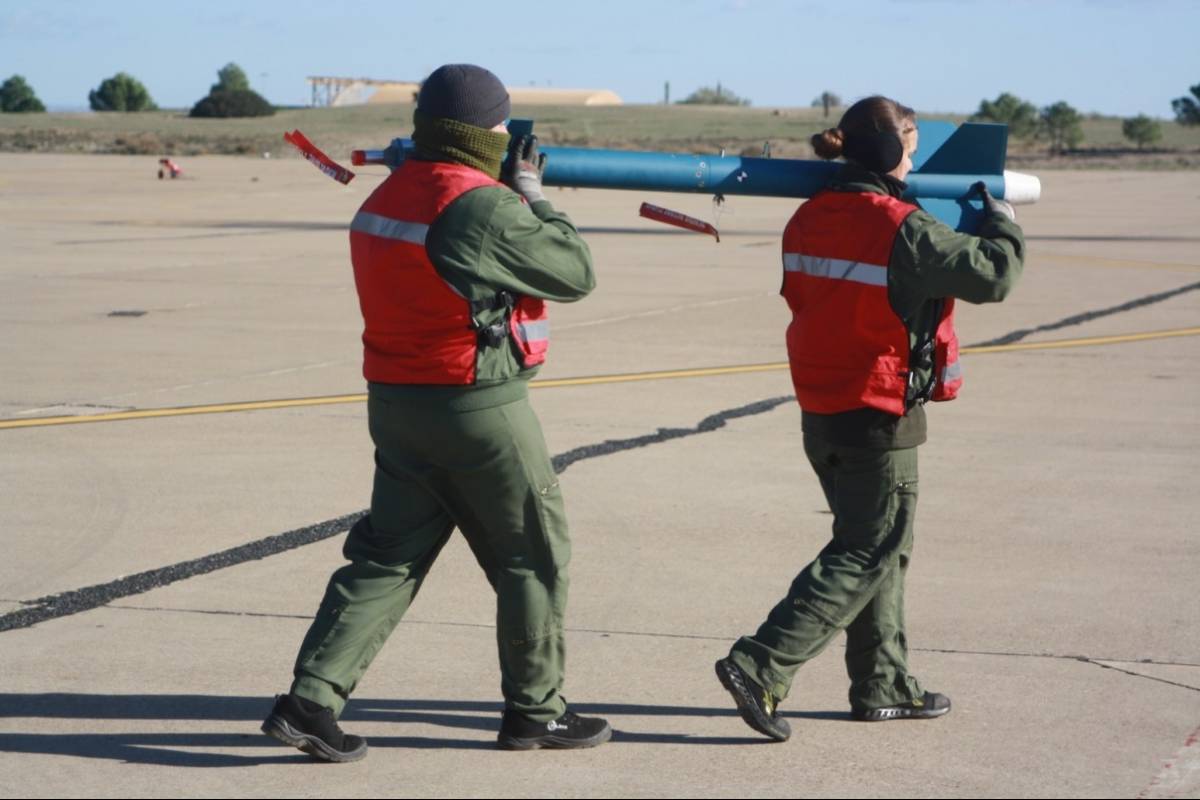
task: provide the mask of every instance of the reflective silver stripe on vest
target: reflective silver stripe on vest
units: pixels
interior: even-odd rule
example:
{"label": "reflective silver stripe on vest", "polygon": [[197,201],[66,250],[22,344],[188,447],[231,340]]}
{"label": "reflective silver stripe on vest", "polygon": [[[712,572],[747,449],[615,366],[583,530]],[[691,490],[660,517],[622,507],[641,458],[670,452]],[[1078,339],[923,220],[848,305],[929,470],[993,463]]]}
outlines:
{"label": "reflective silver stripe on vest", "polygon": [[942,370],[941,379],[940,379],[943,384],[951,383],[962,378],[963,372],[961,362],[957,361],[948,365]]}
{"label": "reflective silver stripe on vest", "polygon": [[429,229],[428,225],[394,219],[368,212],[359,211],[354,218],[351,225],[351,230],[384,238],[403,241],[423,246]]}
{"label": "reflective silver stripe on vest", "polygon": [[543,320],[532,322],[518,323],[517,327],[520,335],[525,342],[536,341],[544,341],[549,339],[549,320]]}
{"label": "reflective silver stripe on vest", "polygon": [[887,286],[887,271],[886,267],[859,262],[828,258],[823,258],[797,253],[785,253],[783,257],[785,272],[800,272],[810,276],[851,281],[874,286]]}

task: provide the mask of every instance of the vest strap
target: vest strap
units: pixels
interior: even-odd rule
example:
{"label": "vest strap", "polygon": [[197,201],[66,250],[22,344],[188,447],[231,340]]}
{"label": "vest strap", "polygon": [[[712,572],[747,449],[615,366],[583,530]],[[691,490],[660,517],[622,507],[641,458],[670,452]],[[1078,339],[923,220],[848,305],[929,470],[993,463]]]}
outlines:
{"label": "vest strap", "polygon": [[[921,332],[917,347],[910,352],[909,367],[909,377],[906,395],[907,406],[923,405],[931,399],[939,379],[939,371],[944,365],[936,365],[935,346],[937,331],[940,326],[945,301],[939,299],[932,302],[932,323],[929,330]],[[929,378],[924,387],[917,387],[914,382],[918,367],[929,369]]]}
{"label": "vest strap", "polygon": [[496,347],[500,346],[507,338],[509,334],[509,330],[508,325],[504,322],[498,322],[488,326],[476,327],[480,346]]}
{"label": "vest strap", "polygon": [[[503,344],[510,334],[510,319],[512,311],[516,304],[516,299],[513,294],[507,291],[501,291],[491,297],[469,302],[472,325],[477,332],[480,346],[493,347],[498,347]],[[481,325],[476,318],[480,312],[501,310],[505,312],[503,318],[498,322],[485,326]]]}
{"label": "vest strap", "polygon": [[516,299],[513,294],[507,291],[502,291],[490,297],[470,302],[470,310],[472,315],[482,312],[504,309],[511,310],[516,304]]}

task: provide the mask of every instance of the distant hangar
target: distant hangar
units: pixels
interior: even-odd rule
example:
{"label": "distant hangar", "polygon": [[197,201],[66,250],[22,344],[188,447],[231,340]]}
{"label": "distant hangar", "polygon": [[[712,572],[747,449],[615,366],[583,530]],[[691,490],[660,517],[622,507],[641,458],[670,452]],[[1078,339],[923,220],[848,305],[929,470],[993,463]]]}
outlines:
{"label": "distant hangar", "polygon": [[[420,88],[420,82],[325,76],[311,76],[306,79],[311,84],[312,106],[343,106],[352,105],[413,103]],[[584,106],[619,105],[624,102],[616,93],[605,89],[570,89],[531,87],[506,87],[514,105],[580,105]]]}

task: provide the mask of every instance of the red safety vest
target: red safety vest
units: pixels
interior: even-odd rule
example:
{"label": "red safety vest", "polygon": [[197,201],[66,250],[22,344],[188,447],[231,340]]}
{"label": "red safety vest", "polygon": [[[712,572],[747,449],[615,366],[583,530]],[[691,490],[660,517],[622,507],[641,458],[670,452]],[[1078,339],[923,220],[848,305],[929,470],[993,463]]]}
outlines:
{"label": "red safety vest", "polygon": [[[518,353],[521,365],[526,368],[543,363],[548,346],[548,324],[544,300],[501,292],[482,302],[470,303],[442,278],[430,259],[424,243],[430,227],[450,203],[471,189],[502,185],[477,169],[457,164],[408,159],[385,180],[362,205],[351,224],[350,241],[352,263],[364,324],[364,377],[369,381],[382,383],[456,385],[473,384],[479,346],[501,346],[511,339]],[[483,310],[508,308],[502,324],[483,328],[475,318]]]}
{"label": "red safety vest", "polygon": [[886,195],[824,191],[800,206],[787,225],[783,239],[784,282],[781,292],[794,314],[786,336],[795,394],[802,408],[815,413],[836,413],[867,407],[902,416],[914,402],[953,400],[963,382],[953,323],[953,297],[940,300],[937,329],[931,343],[934,381],[932,387],[910,387],[910,359],[922,355],[910,353],[909,330],[890,305],[888,294],[888,267],[895,239],[902,222],[917,207]]}

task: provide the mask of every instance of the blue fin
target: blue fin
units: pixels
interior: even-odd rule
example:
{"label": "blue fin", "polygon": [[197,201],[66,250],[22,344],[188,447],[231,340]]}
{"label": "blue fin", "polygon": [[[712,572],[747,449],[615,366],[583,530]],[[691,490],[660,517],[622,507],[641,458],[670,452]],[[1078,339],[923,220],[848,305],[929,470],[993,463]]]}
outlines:
{"label": "blue fin", "polygon": [[[1007,126],[1002,124],[964,123],[950,136],[939,143],[932,143],[927,157],[922,158],[919,167],[914,157],[914,171],[943,174],[973,174],[1000,175],[1005,170],[1007,142]],[[917,156],[922,156],[926,150],[924,139],[926,127],[921,125],[918,151]]]}
{"label": "blue fin", "polygon": [[957,128],[953,123],[942,121],[918,121],[918,148],[912,159],[914,171],[920,171],[928,159],[934,155],[955,132]]}
{"label": "blue fin", "polygon": [[920,207],[942,222],[959,231],[969,233],[975,233],[985,217],[981,200],[975,199],[964,199],[956,200],[948,199],[918,198],[917,203]]}
{"label": "blue fin", "polygon": [[[932,174],[998,176],[1004,173],[1007,148],[1007,126],[1001,124],[965,123],[955,129],[952,123],[930,122],[919,124],[918,152],[913,156],[914,171]],[[919,205],[942,222],[960,231],[971,233],[976,232],[984,217],[982,201],[971,195],[971,199],[940,199],[916,198]]]}

